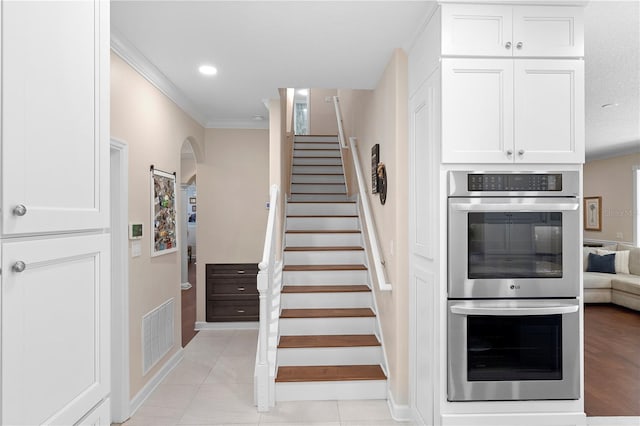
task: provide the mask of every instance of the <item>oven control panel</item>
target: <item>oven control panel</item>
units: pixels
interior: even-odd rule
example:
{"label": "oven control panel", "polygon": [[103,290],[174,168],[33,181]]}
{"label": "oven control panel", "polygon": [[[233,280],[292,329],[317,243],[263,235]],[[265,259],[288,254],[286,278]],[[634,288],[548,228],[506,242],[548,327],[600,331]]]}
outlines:
{"label": "oven control panel", "polygon": [[467,190],[470,192],[483,191],[511,191],[521,192],[532,191],[541,192],[562,191],[562,174],[519,174],[468,174]]}

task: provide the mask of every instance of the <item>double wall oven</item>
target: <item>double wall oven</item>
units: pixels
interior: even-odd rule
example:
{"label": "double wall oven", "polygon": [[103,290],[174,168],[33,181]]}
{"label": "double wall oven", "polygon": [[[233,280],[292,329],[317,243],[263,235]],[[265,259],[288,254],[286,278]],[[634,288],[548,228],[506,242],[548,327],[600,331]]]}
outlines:
{"label": "double wall oven", "polygon": [[580,218],[579,175],[576,171],[554,172],[471,172],[453,171],[449,173],[448,286],[448,400],[457,401],[578,399],[580,382],[579,325]]}

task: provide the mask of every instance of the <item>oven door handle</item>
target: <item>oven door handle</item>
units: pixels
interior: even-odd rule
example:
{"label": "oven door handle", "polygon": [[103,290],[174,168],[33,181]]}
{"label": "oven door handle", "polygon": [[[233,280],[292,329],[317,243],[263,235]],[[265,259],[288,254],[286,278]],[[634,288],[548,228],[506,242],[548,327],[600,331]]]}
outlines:
{"label": "oven door handle", "polygon": [[579,203],[575,202],[566,202],[568,203],[538,204],[532,203],[528,204],[516,203],[481,203],[451,203],[450,206],[454,211],[485,211],[489,212],[496,211],[566,211],[576,211],[579,207]]}
{"label": "oven door handle", "polygon": [[506,316],[520,316],[543,315],[570,314],[577,312],[579,308],[578,305],[552,306],[538,307],[489,307],[457,306],[455,305],[450,307],[453,314],[464,315]]}

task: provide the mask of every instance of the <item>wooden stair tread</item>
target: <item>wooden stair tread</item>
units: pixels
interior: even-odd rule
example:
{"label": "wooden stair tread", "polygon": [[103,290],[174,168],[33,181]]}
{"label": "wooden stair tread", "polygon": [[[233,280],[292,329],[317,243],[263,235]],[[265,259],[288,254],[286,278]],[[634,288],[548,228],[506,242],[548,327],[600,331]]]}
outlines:
{"label": "wooden stair tread", "polygon": [[340,203],[338,204],[348,203],[355,204],[356,202],[357,201],[347,200],[290,200],[289,199],[288,204],[307,204],[322,203],[326,204],[327,203]]}
{"label": "wooden stair tread", "polygon": [[[330,166],[335,167],[341,167],[341,163],[335,164],[295,164],[295,159],[300,157],[295,157],[293,166],[305,166],[324,167]],[[338,157],[331,157],[335,159],[341,159]],[[308,158],[319,158],[317,157],[305,157]]]}
{"label": "wooden stair tread", "polygon": [[346,196],[346,191],[344,192],[291,192],[291,195],[337,195],[341,195]]}
{"label": "wooden stair tread", "polygon": [[337,156],[306,156],[296,155],[294,154],[293,158],[296,159],[304,158],[306,159],[310,158],[319,159],[338,159],[341,157]]}
{"label": "wooden stair tread", "polygon": [[365,318],[370,317],[375,317],[375,313],[369,308],[308,308],[304,309],[282,309],[280,316],[281,319],[286,318],[356,318],[361,317]]}
{"label": "wooden stair tread", "polygon": [[286,271],[344,271],[363,270],[367,270],[366,266],[359,264],[339,264],[335,265],[288,265],[284,266],[283,270]]}
{"label": "wooden stair tread", "polygon": [[338,234],[357,233],[361,233],[361,231],[359,230],[287,230],[286,233],[297,234],[313,233],[315,234],[319,233],[323,234],[340,233]]}
{"label": "wooden stair tread", "polygon": [[298,182],[292,182],[292,184],[297,185],[345,185],[345,183],[343,182],[302,182],[296,183]]}
{"label": "wooden stair tread", "polygon": [[[310,151],[314,150],[315,151],[338,151],[341,149],[339,148],[324,148],[326,147],[321,148],[317,148],[301,147],[295,148],[294,146],[294,150],[298,150],[303,151],[307,150]],[[329,143],[337,144],[337,142],[331,142]],[[314,143],[312,142],[306,142],[309,143]]]}
{"label": "wooden stair tread", "polygon": [[293,176],[297,175],[306,176],[310,175],[325,176],[341,176],[345,173],[323,173],[311,172],[303,173],[297,172],[299,173],[292,173]]}
{"label": "wooden stair tread", "polygon": [[332,347],[332,348],[341,347],[381,346],[376,336],[372,335],[308,335],[286,336],[281,336],[279,341],[278,348],[315,348]]}
{"label": "wooden stair tread", "polygon": [[323,215],[287,215],[288,218],[356,218],[359,216],[357,215],[329,215],[325,214]]}
{"label": "wooden stair tread", "polygon": [[362,251],[365,249],[359,246],[321,246],[317,247],[311,246],[296,246],[294,247],[285,247],[284,251],[294,252],[307,251]]}
{"label": "wooden stair tread", "polygon": [[332,365],[328,366],[282,366],[278,368],[277,376],[275,382],[311,382],[334,381],[376,380],[386,380],[386,377],[380,365],[353,365],[337,366]]}
{"label": "wooden stair tread", "polygon": [[301,293],[305,294],[310,293],[336,293],[359,292],[369,292],[372,290],[366,285],[302,285],[298,286],[294,285],[284,285],[281,292],[291,294]]}

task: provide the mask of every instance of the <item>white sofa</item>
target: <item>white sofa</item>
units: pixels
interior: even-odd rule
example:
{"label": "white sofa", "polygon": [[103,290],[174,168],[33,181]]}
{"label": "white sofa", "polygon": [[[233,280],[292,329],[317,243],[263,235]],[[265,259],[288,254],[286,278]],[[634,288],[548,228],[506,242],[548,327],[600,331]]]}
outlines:
{"label": "white sofa", "polygon": [[603,249],[619,251],[629,250],[629,274],[619,273],[613,274],[593,272],[586,272],[587,266],[588,253],[592,252],[595,253],[596,248],[583,248],[584,274],[583,278],[584,294],[584,299],[585,303],[612,303],[636,310],[640,310],[640,248],[623,244],[618,244],[613,246],[603,247]]}

